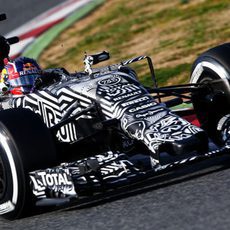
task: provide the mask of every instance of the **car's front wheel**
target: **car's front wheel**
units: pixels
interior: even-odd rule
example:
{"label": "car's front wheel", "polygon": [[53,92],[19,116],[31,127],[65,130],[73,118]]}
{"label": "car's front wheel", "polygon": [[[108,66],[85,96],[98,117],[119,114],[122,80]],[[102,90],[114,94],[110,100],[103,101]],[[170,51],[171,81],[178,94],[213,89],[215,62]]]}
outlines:
{"label": "car's front wheel", "polygon": [[197,58],[193,64],[191,74],[190,83],[199,83],[198,89],[192,96],[193,105],[198,118],[202,128],[206,130],[211,138],[217,143],[219,142],[219,135],[217,130],[217,126],[218,122],[222,117],[230,112],[230,43],[226,43],[210,49],[203,53]]}
{"label": "car's front wheel", "polygon": [[33,204],[33,197],[29,182],[29,172],[35,170],[49,167],[56,164],[56,155],[54,143],[51,135],[48,129],[38,115],[27,109],[11,109],[0,112],[0,215],[8,219],[16,219],[27,213]]}

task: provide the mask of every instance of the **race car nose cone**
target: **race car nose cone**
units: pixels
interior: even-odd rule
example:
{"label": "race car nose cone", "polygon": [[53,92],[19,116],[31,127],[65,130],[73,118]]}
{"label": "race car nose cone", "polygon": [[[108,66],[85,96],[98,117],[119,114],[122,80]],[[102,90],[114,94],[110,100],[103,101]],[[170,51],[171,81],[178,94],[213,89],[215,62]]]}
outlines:
{"label": "race car nose cone", "polygon": [[172,155],[180,155],[190,153],[194,151],[195,151],[199,154],[200,153],[206,152],[208,149],[208,138],[205,132],[203,131],[201,131],[188,138],[172,142],[165,143],[160,149]]}

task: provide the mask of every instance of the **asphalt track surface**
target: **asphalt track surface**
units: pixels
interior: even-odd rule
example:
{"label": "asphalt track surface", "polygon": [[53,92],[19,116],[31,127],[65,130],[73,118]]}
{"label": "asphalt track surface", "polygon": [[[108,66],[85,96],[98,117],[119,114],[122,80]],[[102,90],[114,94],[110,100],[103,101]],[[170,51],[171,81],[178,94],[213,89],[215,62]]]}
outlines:
{"label": "asphalt track surface", "polygon": [[8,18],[7,21],[4,21],[0,22],[0,34],[5,34],[11,31],[26,22],[32,19],[43,12],[52,7],[57,5],[58,4],[63,2],[63,0],[0,0],[0,13],[6,13]]}
{"label": "asphalt track surface", "polygon": [[[126,191],[122,191],[120,194],[109,197],[104,197],[103,201],[97,200],[87,204],[34,215],[30,217],[10,222],[0,218],[0,230],[11,229],[23,230],[28,229],[45,229],[66,230],[79,229],[83,230],[88,229],[98,229],[102,230],[113,229],[152,229],[183,230],[192,229],[196,230],[201,229],[230,230],[230,157],[223,157],[194,165],[146,182]],[[9,21],[3,27],[1,22],[1,33],[5,33],[10,31],[20,24],[30,19],[49,7],[61,2],[57,0],[28,0],[24,1],[6,0],[0,9],[8,13]],[[11,15],[17,15],[17,20],[13,20]]]}

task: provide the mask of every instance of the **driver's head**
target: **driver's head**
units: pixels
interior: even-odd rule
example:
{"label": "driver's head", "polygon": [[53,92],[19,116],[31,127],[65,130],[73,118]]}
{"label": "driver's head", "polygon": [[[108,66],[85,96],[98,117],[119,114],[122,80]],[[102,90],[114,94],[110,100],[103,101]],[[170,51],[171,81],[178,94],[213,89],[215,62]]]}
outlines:
{"label": "driver's head", "polygon": [[6,38],[0,35],[0,72],[4,67],[4,58],[8,58],[10,50],[10,46]]}
{"label": "driver's head", "polygon": [[15,61],[10,61],[5,65],[1,75],[1,82],[3,82],[7,85],[9,86],[10,92],[11,94],[16,95],[21,95],[26,94],[30,92],[34,84],[36,78],[41,76],[41,69],[35,60],[33,59],[28,58],[24,57],[21,57],[14,60]]}

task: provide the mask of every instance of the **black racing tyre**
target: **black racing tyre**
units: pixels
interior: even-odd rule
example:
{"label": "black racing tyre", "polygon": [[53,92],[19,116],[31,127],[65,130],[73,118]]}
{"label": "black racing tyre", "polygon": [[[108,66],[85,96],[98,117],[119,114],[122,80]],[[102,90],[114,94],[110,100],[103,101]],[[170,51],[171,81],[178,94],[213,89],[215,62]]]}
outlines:
{"label": "black racing tyre", "polygon": [[56,165],[56,154],[54,142],[49,130],[38,115],[27,109],[10,109],[8,110],[0,111],[0,215],[7,219],[15,219],[27,215],[33,205],[33,197],[29,182],[29,177],[28,173],[35,170],[47,168]]}
{"label": "black racing tyre", "polygon": [[192,66],[190,82],[193,83],[203,83],[200,87],[201,90],[198,91],[192,95],[192,100],[194,108],[202,128],[206,130],[213,140],[218,144],[220,140],[218,134],[217,129],[217,124],[220,119],[226,114],[230,113],[230,86],[229,82],[230,76],[230,43],[226,43],[210,49],[199,56],[195,61]]}
{"label": "black racing tyre", "polygon": [[198,83],[202,82],[206,79],[212,80],[221,79],[226,79],[224,78],[230,79],[230,43],[226,43],[221,45],[220,45],[210,49],[200,55],[195,61],[192,66],[190,82],[193,83]]}

